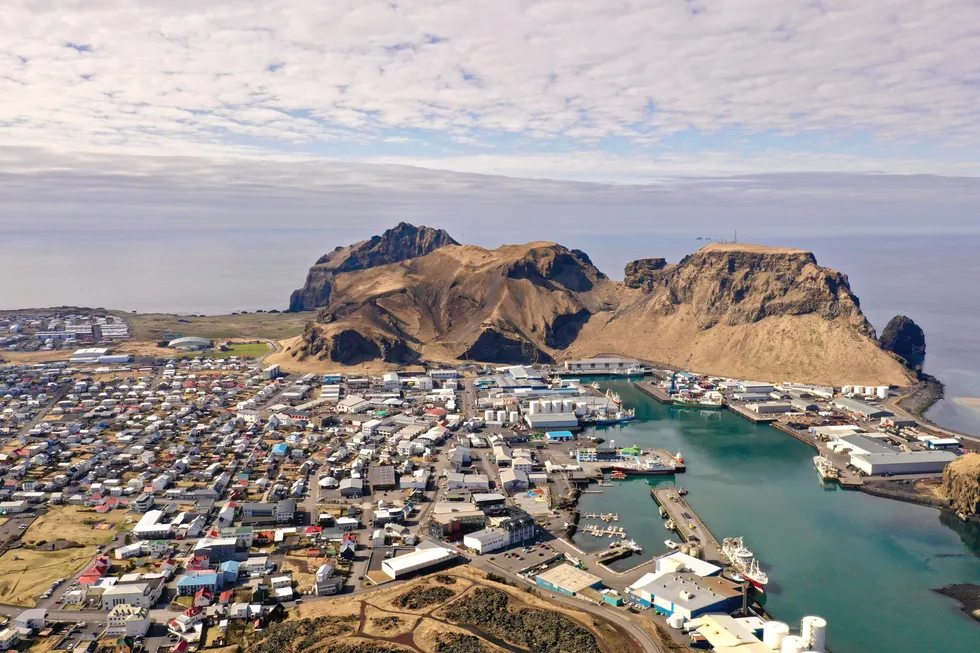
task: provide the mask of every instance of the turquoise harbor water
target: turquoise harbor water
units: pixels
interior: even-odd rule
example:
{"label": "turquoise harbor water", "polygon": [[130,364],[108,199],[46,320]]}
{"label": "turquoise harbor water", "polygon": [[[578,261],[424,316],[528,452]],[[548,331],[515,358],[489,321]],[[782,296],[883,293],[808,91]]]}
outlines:
{"label": "turquoise harbor water", "polygon": [[[676,478],[676,483],[691,490],[687,499],[718,539],[742,534],[771,577],[766,609],[795,628],[805,614],[817,614],[829,620],[828,642],[835,653],[980,651],[980,625],[959,611],[959,604],[930,590],[954,582],[980,582],[980,528],[944,518],[940,511],[823,486],[812,467],[813,449],[772,427],[755,425],[727,411],[684,410],[660,405],[622,380],[604,383],[619,393],[627,406],[636,407],[638,420],[628,426],[596,430],[597,434],[621,446],[636,444],[682,452],[690,470]],[[675,482],[669,478],[627,480],[580,498],[582,512],[618,512],[628,535],[644,547],[643,560],[667,551],[664,541],[668,536],[648,489],[654,484]],[[575,544],[586,550],[600,549],[609,542],[579,533]],[[636,556],[614,565],[619,571],[639,563]]]}

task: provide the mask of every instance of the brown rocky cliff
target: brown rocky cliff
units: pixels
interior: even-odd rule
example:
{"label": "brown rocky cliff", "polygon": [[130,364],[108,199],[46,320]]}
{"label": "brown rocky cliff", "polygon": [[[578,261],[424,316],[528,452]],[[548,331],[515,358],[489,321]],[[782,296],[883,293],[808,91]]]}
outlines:
{"label": "brown rocky cliff", "polygon": [[446,246],[458,244],[446,231],[423,226],[419,227],[403,222],[381,234],[347,247],[339,247],[320,258],[310,270],[304,286],[291,294],[288,311],[314,310],[329,304],[334,281],[337,274],[362,270],[419,257]]}
{"label": "brown rocky cliff", "polygon": [[944,471],[940,493],[948,502],[949,508],[960,515],[973,516],[980,515],[980,453],[968,453],[949,464]]}

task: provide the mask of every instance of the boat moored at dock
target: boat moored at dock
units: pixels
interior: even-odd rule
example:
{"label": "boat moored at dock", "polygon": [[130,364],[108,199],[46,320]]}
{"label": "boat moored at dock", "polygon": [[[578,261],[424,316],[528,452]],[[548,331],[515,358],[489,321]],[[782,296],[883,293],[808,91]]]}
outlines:
{"label": "boat moored at dock", "polygon": [[768,576],[761,568],[753,553],[745,547],[742,537],[724,538],[722,545],[722,552],[728,559],[735,571],[760,592],[764,591],[764,587],[768,582]]}

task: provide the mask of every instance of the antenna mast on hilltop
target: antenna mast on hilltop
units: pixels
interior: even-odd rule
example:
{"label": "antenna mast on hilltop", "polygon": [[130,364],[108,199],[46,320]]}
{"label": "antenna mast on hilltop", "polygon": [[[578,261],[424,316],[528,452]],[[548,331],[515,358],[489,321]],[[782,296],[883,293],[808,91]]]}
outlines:
{"label": "antenna mast on hilltop", "polygon": [[733,243],[737,244],[737,228],[734,232],[734,236]]}

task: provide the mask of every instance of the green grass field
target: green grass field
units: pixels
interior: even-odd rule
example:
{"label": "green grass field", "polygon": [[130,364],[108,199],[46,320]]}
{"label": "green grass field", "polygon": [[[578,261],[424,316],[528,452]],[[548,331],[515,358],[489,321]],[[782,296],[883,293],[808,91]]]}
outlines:
{"label": "green grass field", "polygon": [[170,314],[146,314],[111,311],[129,321],[134,340],[162,340],[165,335],[198,336],[214,339],[247,338],[264,338],[279,340],[295,336],[301,333],[306,323],[314,319],[314,313],[258,313],[196,317],[181,316]]}
{"label": "green grass field", "polygon": [[270,351],[267,343],[254,343],[250,344],[234,344],[226,351],[217,351],[189,352],[177,355],[176,358],[194,358],[198,357],[217,358],[225,358],[233,356],[242,356],[254,358],[260,358],[265,355]]}

